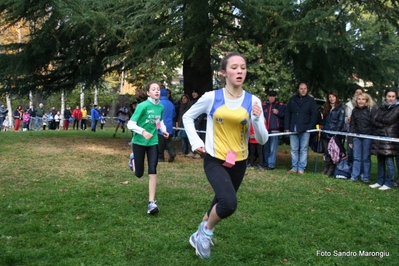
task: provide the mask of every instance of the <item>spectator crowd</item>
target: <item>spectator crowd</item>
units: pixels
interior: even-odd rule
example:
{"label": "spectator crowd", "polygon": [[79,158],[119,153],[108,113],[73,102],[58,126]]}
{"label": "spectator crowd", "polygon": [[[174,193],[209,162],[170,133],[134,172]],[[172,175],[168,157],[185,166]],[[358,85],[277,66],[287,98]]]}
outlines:
{"label": "spectator crowd", "polygon": [[86,106],[80,109],[78,105],[72,111],[70,106],[68,106],[62,111],[53,106],[49,110],[45,110],[44,105],[41,103],[36,107],[32,105],[23,109],[22,105],[18,105],[16,109],[12,113],[10,121],[9,111],[5,108],[3,104],[0,105],[0,131],[7,131],[11,130],[16,132],[21,131],[28,131],[53,130],[57,131],[61,129],[68,130],[72,124],[72,130],[87,130],[88,120],[91,120],[91,130],[95,132],[97,125],[97,121],[101,120],[101,129],[103,129],[103,124],[105,124],[105,119],[106,115],[105,108],[101,109],[98,105],[94,105],[89,112]]}
{"label": "spectator crowd", "polygon": [[[318,152],[323,154],[324,169],[322,173],[328,176],[344,179],[355,182],[360,181],[367,184],[371,183],[371,155],[376,155],[378,169],[377,182],[369,187],[387,190],[398,184],[394,182],[395,175],[399,170],[399,142],[367,138],[355,134],[373,135],[382,137],[399,138],[399,110],[398,91],[391,89],[387,89],[384,94],[384,98],[379,108],[368,93],[361,88],[356,88],[351,99],[345,103],[341,102],[339,96],[336,92],[329,92],[326,97],[324,107],[321,111],[315,100],[308,92],[308,85],[304,82],[300,82],[296,88],[297,93],[288,100],[286,104],[278,100],[276,91],[268,91],[266,99],[262,103],[265,126],[270,135],[266,144],[261,145],[255,140],[253,127],[250,131],[249,144],[249,155],[246,168],[268,171],[274,170],[276,166],[277,152],[279,144],[284,140],[289,140],[291,159],[291,166],[287,173],[303,175],[307,167],[309,148],[317,139]],[[9,118],[9,111],[1,103],[0,108],[0,131],[56,130],[69,130],[70,125],[75,130],[86,130],[90,120],[90,131],[95,132],[99,126],[104,131],[108,110],[95,104],[90,108],[76,106],[72,111],[69,105],[62,111],[53,106],[47,111],[41,102],[36,108],[33,104],[25,108],[20,105],[11,112],[12,122]],[[168,161],[172,163],[177,155],[199,159],[202,157],[192,152],[182,119],[183,115],[197,102],[200,97],[199,91],[193,90],[191,96],[184,94],[174,102],[170,90],[161,85],[160,103],[165,107],[164,114],[164,120],[170,137],[166,139],[159,131],[158,140],[158,161],[165,162],[164,151],[168,152]],[[118,121],[113,136],[115,137],[120,127],[123,134],[127,123],[134,112],[137,102],[133,102],[129,109],[125,104],[121,103],[116,115]],[[201,139],[205,140],[206,122],[206,116],[204,113],[194,120],[195,126]],[[321,129],[336,132],[332,133],[322,132],[319,139],[308,130],[316,129],[317,124]],[[172,144],[172,138],[179,138],[181,142],[180,149],[176,152]]]}

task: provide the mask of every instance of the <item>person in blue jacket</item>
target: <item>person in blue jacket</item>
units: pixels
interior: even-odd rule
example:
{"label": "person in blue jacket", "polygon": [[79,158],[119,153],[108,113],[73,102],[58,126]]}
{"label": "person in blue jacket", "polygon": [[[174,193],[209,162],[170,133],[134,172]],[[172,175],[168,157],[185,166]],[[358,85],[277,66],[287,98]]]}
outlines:
{"label": "person in blue jacket", "polygon": [[165,162],[164,154],[164,150],[167,150],[169,155],[168,162],[173,162],[176,156],[176,153],[172,143],[173,131],[174,120],[176,116],[175,107],[173,103],[169,100],[168,95],[168,89],[161,89],[160,93],[161,97],[160,98],[160,102],[164,107],[163,121],[169,134],[168,138],[164,137],[163,133],[158,129],[158,162]]}
{"label": "person in blue jacket", "polygon": [[96,132],[96,128],[98,121],[100,117],[100,113],[99,112],[98,107],[97,105],[93,105],[93,108],[91,110],[91,130],[92,132]]}

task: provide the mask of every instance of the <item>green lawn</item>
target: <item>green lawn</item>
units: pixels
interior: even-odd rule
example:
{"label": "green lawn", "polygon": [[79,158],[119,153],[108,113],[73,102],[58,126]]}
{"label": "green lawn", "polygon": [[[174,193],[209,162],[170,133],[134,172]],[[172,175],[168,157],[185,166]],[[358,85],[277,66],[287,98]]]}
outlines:
{"label": "green lawn", "polygon": [[[238,193],[239,205],[235,214],[218,225],[215,232],[211,258],[207,260],[200,259],[188,242],[189,237],[196,229],[213,196],[213,192],[205,178],[201,160],[178,157],[174,163],[159,163],[158,168],[158,184],[156,197],[160,212],[157,216],[148,216],[146,212],[148,196],[148,178],[137,179],[126,165],[131,151],[128,134],[119,132],[116,138],[112,138],[113,128],[93,133],[89,131],[29,132],[0,132],[0,265],[351,265],[397,265],[399,261],[398,212],[398,190],[382,191],[371,189],[367,185],[328,178],[319,174],[314,174],[315,154],[310,152],[309,164],[306,174],[302,176],[285,174],[290,165],[289,146],[279,146],[277,168],[272,172],[249,170]],[[322,156],[318,155],[318,173],[322,171]],[[374,160],[372,182],[376,180],[376,165]]]}

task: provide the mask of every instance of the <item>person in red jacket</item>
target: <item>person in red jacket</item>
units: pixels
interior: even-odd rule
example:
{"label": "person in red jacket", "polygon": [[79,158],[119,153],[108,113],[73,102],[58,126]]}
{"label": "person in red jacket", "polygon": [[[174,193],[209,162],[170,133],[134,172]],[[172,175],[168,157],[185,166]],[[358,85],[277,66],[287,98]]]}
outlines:
{"label": "person in red jacket", "polygon": [[82,118],[82,113],[79,107],[80,106],[76,106],[76,107],[73,111],[72,115],[73,119],[73,130],[75,130],[75,124],[76,126],[76,130],[79,130],[79,122]]}
{"label": "person in red jacket", "polygon": [[18,105],[17,109],[14,111],[13,116],[15,124],[14,125],[14,130],[15,132],[19,131],[19,127],[22,120],[23,110],[22,111],[22,106],[20,105]]}
{"label": "person in red jacket", "polygon": [[249,144],[249,163],[247,166],[248,169],[254,169],[254,166],[256,158],[258,158],[258,165],[257,169],[260,170],[264,169],[264,162],[263,149],[263,145],[259,144],[259,143],[255,138],[255,132],[253,127],[251,123],[250,129]]}

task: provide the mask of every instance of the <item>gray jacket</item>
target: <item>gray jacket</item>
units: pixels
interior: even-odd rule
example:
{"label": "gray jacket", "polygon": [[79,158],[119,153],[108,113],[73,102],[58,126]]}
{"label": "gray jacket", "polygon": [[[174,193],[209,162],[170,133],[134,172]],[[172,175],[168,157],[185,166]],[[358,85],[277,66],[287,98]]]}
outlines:
{"label": "gray jacket", "polygon": [[0,107],[0,116],[1,118],[6,116],[8,112],[8,110],[3,107]]}

